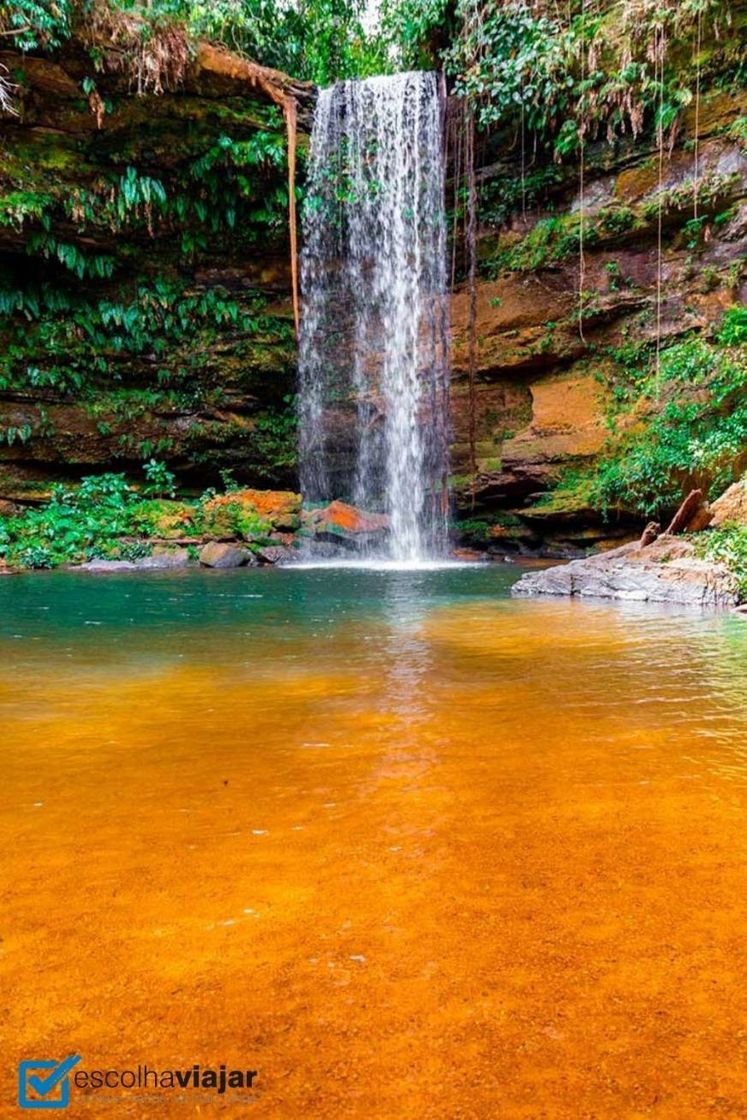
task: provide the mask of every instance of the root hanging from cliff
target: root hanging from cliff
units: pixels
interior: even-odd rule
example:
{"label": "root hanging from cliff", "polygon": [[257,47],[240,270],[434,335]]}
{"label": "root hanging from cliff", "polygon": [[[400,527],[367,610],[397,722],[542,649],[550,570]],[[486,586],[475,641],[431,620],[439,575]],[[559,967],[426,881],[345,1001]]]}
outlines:
{"label": "root hanging from cliff", "polygon": [[112,8],[98,0],[93,6],[84,25],[85,38],[94,46],[105,49],[105,69],[125,74],[138,94],[160,94],[167,90],[174,90],[182,83],[190,61],[190,48],[185,26],[176,22],[165,22],[161,24],[148,24],[138,12]]}
{"label": "root hanging from cliff", "polygon": [[450,124],[450,145],[453,152],[453,212],[452,216],[450,285],[452,292],[456,284],[458,243],[459,239],[459,216],[460,194],[462,187],[465,109],[463,103],[455,101],[453,111],[449,114]]}
{"label": "root hanging from cliff", "polygon": [[468,266],[469,314],[468,329],[469,443],[471,486],[471,501],[473,509],[475,504],[476,466],[476,387],[477,341],[477,198],[475,160],[475,124],[474,111],[471,105],[465,104],[465,167],[467,186],[467,210],[466,243]]}
{"label": "root hanging from cliff", "polygon": [[[578,330],[581,343],[586,343],[583,326],[584,298],[586,278],[585,237],[585,128],[584,116],[582,113],[578,126],[579,156],[579,285],[578,296]],[[586,49],[584,39],[586,9],[584,0],[582,0],[581,9],[581,24],[580,59],[581,81],[582,87],[585,81],[586,61]]]}
{"label": "root hanging from cliff", "polygon": [[658,150],[658,179],[657,236],[656,293],[655,297],[656,311],[655,393],[658,400],[661,390],[661,347],[663,256],[662,244],[663,240],[663,218],[664,196],[663,186],[664,172],[664,74],[666,47],[664,26],[660,22],[654,30],[653,58],[655,78],[658,82],[658,105],[656,133]]}
{"label": "root hanging from cliff", "polygon": [[299,295],[297,221],[295,189],[297,134],[297,105],[294,97],[289,94],[285,97],[284,111],[287,133],[288,202],[288,209],[292,294],[294,321],[297,337],[300,330],[300,299]]}
{"label": "root hanging from cliff", "polygon": [[8,76],[8,72],[6,67],[0,64],[0,111],[17,116],[18,113],[13,104],[13,93],[17,87],[11,81]]}
{"label": "root hanging from cliff", "polygon": [[696,74],[695,97],[694,140],[693,200],[693,216],[696,221],[698,217],[699,189],[699,142],[701,78],[702,21],[702,8],[699,6],[697,18],[696,45]]}

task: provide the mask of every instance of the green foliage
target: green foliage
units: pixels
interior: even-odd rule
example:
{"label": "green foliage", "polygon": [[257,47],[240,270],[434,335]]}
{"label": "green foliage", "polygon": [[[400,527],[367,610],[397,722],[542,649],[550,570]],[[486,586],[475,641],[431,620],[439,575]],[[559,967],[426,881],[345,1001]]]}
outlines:
{"label": "green foliage", "polygon": [[[390,0],[384,7],[383,27],[392,51],[408,65],[421,66],[440,60],[455,80],[455,92],[476,107],[478,125],[485,131],[519,128],[562,160],[577,153],[582,141],[604,136],[611,141],[627,131],[636,136],[645,127],[660,129],[672,137],[683,110],[692,103],[696,84],[707,70],[706,62],[714,50],[694,47],[701,34],[705,43],[724,38],[731,19],[726,0],[695,0],[682,4],[581,4],[576,0],[567,7],[540,2],[529,5],[520,0],[489,6],[478,0]],[[664,58],[663,83],[657,71],[654,42],[657,37],[671,45]]]}
{"label": "green foliage", "polygon": [[717,492],[733,480],[736,464],[747,443],[747,366],[745,347],[714,344],[700,338],[690,338],[662,352],[660,375],[657,379],[651,356],[643,347],[632,347],[627,358],[634,369],[615,398],[623,413],[634,408],[640,418],[633,424],[629,418],[624,432],[597,464],[590,499],[599,508],[621,507],[643,515],[661,514],[677,505],[687,487],[695,484]]}
{"label": "green foliage", "polygon": [[215,490],[208,490],[198,501],[184,502],[166,501],[153,495],[173,494],[173,477],[162,463],[152,461],[143,465],[148,484],[137,491],[123,475],[110,473],[83,478],[77,487],[56,485],[47,505],[10,517],[0,517],[0,555],[11,566],[48,568],[67,563],[77,564],[98,557],[135,560],[150,553],[149,540],[200,534],[234,537],[257,542],[266,542],[272,530],[270,524],[245,504],[228,499],[216,505],[208,505],[215,496]]}
{"label": "green foliage", "polygon": [[434,66],[434,53],[432,47],[434,40],[448,41],[456,33],[453,0],[384,0],[381,6],[381,26],[382,36],[398,66],[407,69],[428,69]]}
{"label": "green foliage", "polygon": [[459,535],[460,540],[469,545],[482,546],[488,543],[490,536],[490,530],[491,526],[489,522],[475,518],[460,520],[455,523],[454,527]]}
{"label": "green foliage", "polygon": [[27,443],[32,434],[32,427],[26,423],[20,426],[9,426],[5,428],[0,428],[0,444],[5,443],[10,447],[17,441],[22,444]]}
{"label": "green foliage", "polygon": [[258,294],[247,293],[247,303],[243,308],[221,288],[209,288],[202,292],[188,292],[186,284],[164,279],[139,284],[131,297],[115,303],[105,298],[95,302],[45,284],[20,290],[0,288],[0,312],[8,316],[5,345],[0,355],[0,389],[50,389],[65,394],[86,394],[102,382],[121,381],[123,364],[133,357],[152,354],[160,364],[155,372],[159,385],[179,381],[180,371],[197,373],[209,359],[209,347],[227,331],[249,335],[278,332],[278,323],[262,314],[263,300]]}
{"label": "green foliage", "polygon": [[138,499],[122,475],[105,474],[84,478],[77,489],[55,486],[51,501],[43,508],[31,510],[18,517],[0,518],[0,550],[9,564],[31,567],[51,567],[68,562],[81,562],[98,555],[106,555],[113,539],[128,532],[132,507]]}
{"label": "green foliage", "polygon": [[285,397],[286,408],[282,411],[267,411],[259,416],[255,422],[252,433],[251,449],[256,471],[261,477],[272,479],[278,471],[289,471],[294,469],[297,463],[297,415],[293,397]]}
{"label": "green foliage", "polygon": [[725,564],[736,575],[741,598],[747,600],[747,526],[728,525],[721,528],[697,534],[693,539],[701,556],[707,559]]}
{"label": "green foliage", "polygon": [[70,0],[13,0],[0,6],[0,28],[5,44],[9,41],[19,50],[28,51],[39,49],[51,49],[60,45],[70,35],[73,4]]}
{"label": "green foliage", "polygon": [[90,278],[106,278],[112,275],[114,268],[114,259],[107,255],[85,256],[74,244],[60,241],[48,232],[32,234],[26,245],[26,251],[31,255],[40,255],[48,259],[55,258],[66,268],[73,272],[79,279]]}
{"label": "green foliage", "polygon": [[144,472],[147,482],[143,489],[143,493],[149,497],[173,497],[175,493],[175,476],[164,463],[151,458],[143,467]]}
{"label": "green foliage", "polygon": [[733,122],[728,131],[728,136],[739,144],[743,149],[747,149],[747,115],[742,114]]}
{"label": "green foliage", "polygon": [[540,132],[549,132],[558,118],[565,119],[575,106],[578,95],[570,68],[571,57],[563,30],[557,20],[516,1],[499,6],[482,8],[478,17],[475,0],[460,0],[459,8],[465,30],[445,56],[447,66],[457,78],[456,92],[478,104],[481,127],[487,128],[514,118],[518,111],[522,113],[526,128]]}
{"label": "green foliage", "polygon": [[235,537],[248,541],[268,543],[270,538],[271,525],[256,512],[238,500],[231,501],[229,492],[227,501],[222,502],[219,506],[207,507],[215,491],[209,490],[202,496],[199,510],[195,518],[196,531],[220,537]]}
{"label": "green foliage", "polygon": [[361,22],[366,6],[364,0],[296,0],[292,3],[274,0],[166,0],[169,12],[184,21],[191,35],[218,41],[261,62],[322,85],[328,85],[338,79],[366,75],[381,71],[386,61],[383,45],[378,35],[366,35]]}
{"label": "green foliage", "polygon": [[718,336],[720,342],[727,346],[747,345],[747,307],[737,306],[727,310],[724,314]]}

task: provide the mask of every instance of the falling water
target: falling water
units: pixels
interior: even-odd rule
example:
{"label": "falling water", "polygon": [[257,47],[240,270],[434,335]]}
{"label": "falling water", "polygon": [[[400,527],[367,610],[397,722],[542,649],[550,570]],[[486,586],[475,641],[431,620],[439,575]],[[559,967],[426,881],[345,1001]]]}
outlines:
{"label": "falling water", "polygon": [[341,83],[321,92],[314,122],[301,268],[304,305],[300,353],[300,441],[302,490],[309,502],[343,498],[366,510],[386,512],[389,517],[388,553],[395,560],[410,561],[438,555],[445,547],[448,509],[447,473],[448,335],[445,258],[443,121],[438,79],[434,73],[415,72]]}

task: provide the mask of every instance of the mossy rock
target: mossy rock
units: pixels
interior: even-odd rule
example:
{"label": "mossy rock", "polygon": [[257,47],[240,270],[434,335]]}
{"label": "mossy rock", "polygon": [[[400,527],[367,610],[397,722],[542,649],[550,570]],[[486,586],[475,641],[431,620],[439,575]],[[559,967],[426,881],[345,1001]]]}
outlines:
{"label": "mossy rock", "polygon": [[143,535],[167,539],[178,539],[191,534],[195,529],[198,512],[195,506],[186,502],[158,499],[144,501],[137,507],[134,519],[135,526]]}
{"label": "mossy rock", "polygon": [[206,502],[203,508],[201,528],[204,535],[220,538],[240,537],[247,540],[264,538],[271,530],[294,531],[301,525],[301,496],[291,491],[281,491],[247,489],[234,491],[216,497]]}

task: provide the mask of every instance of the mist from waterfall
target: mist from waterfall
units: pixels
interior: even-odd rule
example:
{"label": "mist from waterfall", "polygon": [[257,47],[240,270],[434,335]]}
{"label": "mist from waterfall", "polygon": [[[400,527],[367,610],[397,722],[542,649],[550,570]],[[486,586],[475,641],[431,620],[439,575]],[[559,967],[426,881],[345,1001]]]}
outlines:
{"label": "mist from waterfall", "polygon": [[301,484],[305,499],[313,503],[340,497],[365,510],[385,512],[389,517],[389,558],[408,562],[442,554],[446,545],[448,513],[448,314],[446,290],[443,112],[438,79],[435,73],[414,72],[340,83],[321,92],[313,126],[301,270],[303,309],[300,349],[300,388],[299,401]]}

